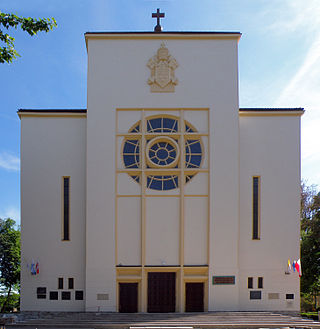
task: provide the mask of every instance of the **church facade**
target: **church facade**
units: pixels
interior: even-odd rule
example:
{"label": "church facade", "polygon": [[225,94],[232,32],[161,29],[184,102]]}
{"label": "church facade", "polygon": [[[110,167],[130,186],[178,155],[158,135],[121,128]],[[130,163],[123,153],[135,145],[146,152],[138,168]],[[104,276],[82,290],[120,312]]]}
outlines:
{"label": "church facade", "polygon": [[238,83],[238,44],[241,33],[225,32],[140,32],[134,33],[85,33],[88,55],[87,110],[40,110],[22,109],[18,111],[21,122],[21,218],[22,240],[21,277],[21,311],[148,312],[180,312],[270,310],[298,311],[300,307],[299,275],[287,271],[287,260],[299,258],[300,134],[301,108],[239,108]]}

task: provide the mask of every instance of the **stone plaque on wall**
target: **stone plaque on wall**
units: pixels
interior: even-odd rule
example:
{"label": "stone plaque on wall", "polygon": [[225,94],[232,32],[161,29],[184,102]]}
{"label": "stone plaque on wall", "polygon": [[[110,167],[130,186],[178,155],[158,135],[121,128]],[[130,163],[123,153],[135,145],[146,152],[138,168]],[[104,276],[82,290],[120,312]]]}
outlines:
{"label": "stone plaque on wall", "polygon": [[235,276],[213,276],[212,280],[212,284],[215,285],[234,285],[235,283]]}
{"label": "stone plaque on wall", "polygon": [[102,293],[98,294],[97,295],[97,300],[109,300],[109,294],[103,294],[105,293],[101,294]]}

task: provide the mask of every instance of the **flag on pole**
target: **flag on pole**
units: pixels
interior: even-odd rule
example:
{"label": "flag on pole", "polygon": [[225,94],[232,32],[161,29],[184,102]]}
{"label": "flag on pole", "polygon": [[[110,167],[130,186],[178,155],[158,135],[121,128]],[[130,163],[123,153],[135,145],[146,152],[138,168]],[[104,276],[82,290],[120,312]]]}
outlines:
{"label": "flag on pole", "polygon": [[288,259],[288,272],[291,272],[291,266],[290,259]]}
{"label": "flag on pole", "polygon": [[293,261],[292,268],[293,268],[293,272],[295,272],[296,268],[296,263],[297,262]]}
{"label": "flag on pole", "polygon": [[299,277],[303,276],[302,275],[302,271],[300,258],[299,258],[296,264],[297,264],[297,272],[299,273]]}
{"label": "flag on pole", "polygon": [[35,275],[36,273],[35,264],[33,259],[30,267],[31,275]]}

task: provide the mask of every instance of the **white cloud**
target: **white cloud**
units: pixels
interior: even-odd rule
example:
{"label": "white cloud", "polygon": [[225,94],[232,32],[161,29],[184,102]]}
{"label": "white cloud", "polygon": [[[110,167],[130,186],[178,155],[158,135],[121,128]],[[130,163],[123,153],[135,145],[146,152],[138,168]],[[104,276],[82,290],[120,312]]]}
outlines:
{"label": "white cloud", "polygon": [[16,221],[17,224],[20,225],[20,209],[16,207],[12,206],[2,209],[0,209],[0,218],[4,219],[6,218],[10,218]]}
{"label": "white cloud", "polygon": [[277,102],[279,103],[288,102],[297,104],[297,102],[303,104],[307,103],[308,106],[313,107],[319,107],[319,100],[320,74],[320,32],[317,37],[311,45],[307,52],[304,60],[302,64],[291,80],[286,87],[282,92]]}
{"label": "white cloud", "polygon": [[5,169],[11,171],[19,171],[20,169],[20,161],[19,157],[16,156],[7,152],[3,152],[1,153],[0,154],[0,168]]}
{"label": "white cloud", "polygon": [[296,29],[301,28],[300,33],[304,33],[305,37],[309,39],[309,47],[306,49],[304,59],[302,63],[280,94],[274,105],[277,107],[303,107],[307,110],[302,119],[302,177],[308,181],[308,184],[316,184],[320,188],[320,96],[320,21],[320,1],[308,0],[308,6],[305,2],[298,0],[294,0],[290,6],[296,13],[296,17],[293,17],[293,22],[287,22],[287,28]]}
{"label": "white cloud", "polygon": [[276,33],[285,33],[296,32],[304,34],[306,33],[317,32],[320,24],[320,4],[319,0],[283,0],[280,5],[279,0],[275,0],[269,3],[269,7],[270,15],[272,15],[273,23],[269,25],[268,29],[273,30],[278,32]]}

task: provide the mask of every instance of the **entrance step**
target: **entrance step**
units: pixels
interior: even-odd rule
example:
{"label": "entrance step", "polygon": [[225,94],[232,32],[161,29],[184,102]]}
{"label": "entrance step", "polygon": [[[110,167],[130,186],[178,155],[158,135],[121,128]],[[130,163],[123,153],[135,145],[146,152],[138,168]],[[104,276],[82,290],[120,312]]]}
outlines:
{"label": "entrance step", "polygon": [[138,327],[130,327],[130,329],[193,329],[193,327],[187,326],[148,326],[150,327],[146,326],[140,326]]}
{"label": "entrance step", "polygon": [[294,328],[305,328],[320,329],[320,322],[302,318],[296,315],[285,314],[269,312],[216,312],[194,313],[148,313],[144,314],[120,313],[70,313],[64,312],[51,313],[47,312],[35,314],[26,312],[20,315],[15,323],[6,325],[6,329],[81,329],[183,329],[241,329],[248,328],[252,329],[273,328],[279,328],[283,329]]}

